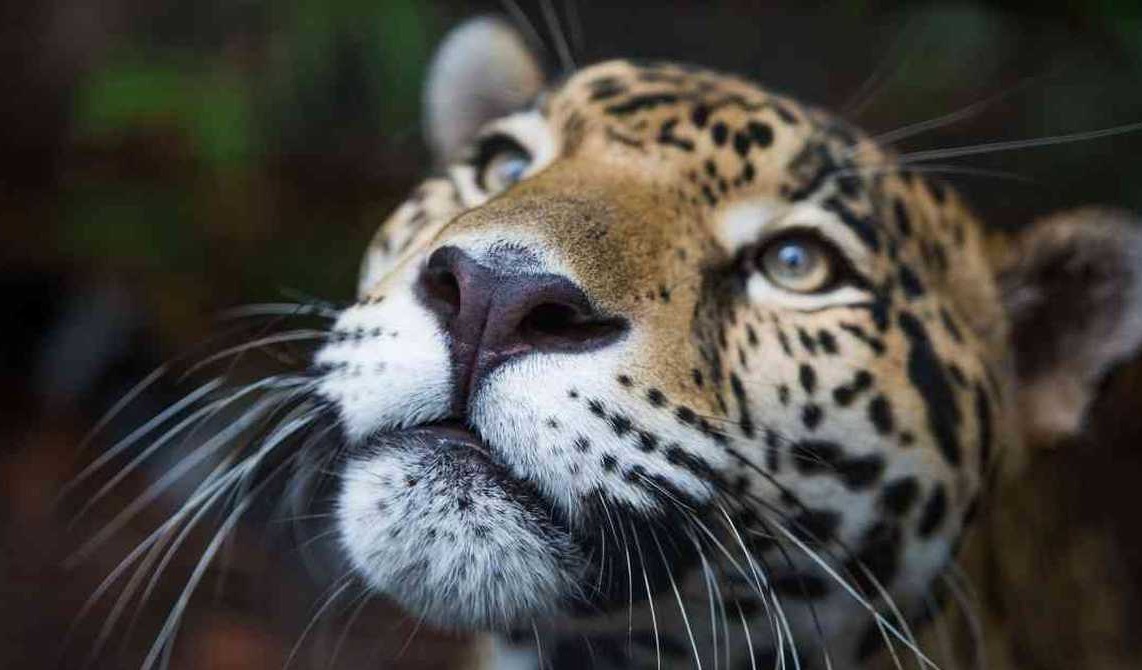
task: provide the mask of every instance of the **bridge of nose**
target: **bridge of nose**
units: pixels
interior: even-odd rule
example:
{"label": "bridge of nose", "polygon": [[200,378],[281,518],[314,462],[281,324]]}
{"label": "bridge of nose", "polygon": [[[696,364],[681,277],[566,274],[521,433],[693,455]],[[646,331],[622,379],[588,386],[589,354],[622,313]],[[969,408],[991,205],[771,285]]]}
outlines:
{"label": "bridge of nose", "polygon": [[482,264],[495,265],[507,253],[503,266],[514,272],[537,272],[563,276],[581,290],[598,311],[625,319],[630,336],[622,339],[639,345],[629,350],[629,365],[660,371],[663,381],[676,378],[679,389],[702,362],[694,338],[695,319],[708,292],[707,271],[729,261],[710,228],[709,213],[687,200],[671,179],[657,180],[604,169],[579,159],[572,167],[559,162],[451,222],[436,239],[436,244],[457,246]]}

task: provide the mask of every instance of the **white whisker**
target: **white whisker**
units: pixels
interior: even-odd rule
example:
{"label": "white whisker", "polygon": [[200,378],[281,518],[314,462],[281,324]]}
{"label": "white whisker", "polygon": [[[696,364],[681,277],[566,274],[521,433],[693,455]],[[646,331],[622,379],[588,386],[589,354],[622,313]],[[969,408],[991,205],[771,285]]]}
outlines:
{"label": "white whisker", "polygon": [[105,483],[89,498],[75,515],[74,523],[81,518],[95,505],[113,490],[125,478],[159,450],[183,431],[210,419],[223,409],[243,397],[264,387],[264,384],[255,384],[244,388],[230,395],[196,411],[170,429],[133,458]]}
{"label": "white whisker", "polygon": [[326,331],[309,329],[299,329],[263,337],[224,349],[203,359],[191,366],[183,373],[183,377],[191,375],[214,362],[232,356],[273,344],[303,341],[325,340],[331,337],[330,333]]}
{"label": "white whisker", "polygon": [[546,44],[533,22],[528,17],[515,0],[500,0],[515,24],[516,28],[523,32],[534,47],[546,52],[548,51]]}
{"label": "white whisker", "polygon": [[245,305],[225,310],[220,314],[220,318],[227,319],[237,319],[261,316],[316,316],[334,320],[341,314],[338,310],[318,305],[312,305],[293,303],[258,303]]}
{"label": "white whisker", "polygon": [[657,616],[655,611],[653,593],[651,588],[644,554],[637,536],[637,529],[632,527],[631,531],[639,561],[642,567],[642,575],[647,597],[648,606],[651,617],[653,633],[655,642],[656,660],[656,669],[661,670],[662,666],[661,639],[660,639]]}
{"label": "white whisker", "polygon": [[337,588],[325,599],[306,625],[299,637],[292,646],[282,667],[282,670],[288,670],[308,635],[313,628],[328,609],[344,591],[352,585],[352,579],[351,575],[347,575],[338,582],[344,582]]}
{"label": "white whisker", "polygon": [[565,73],[574,72],[577,68],[566,37],[563,32],[559,19],[551,0],[540,0],[539,3],[562,66]]}
{"label": "white whisker", "polygon": [[[1011,87],[954,111],[926,120],[905,125],[895,129],[874,135],[870,139],[878,145],[886,145],[921,134],[927,131],[951,125],[978,114],[986,108],[1005,98],[1023,90],[1031,84],[1041,80],[1043,75],[1024,78],[1015,85]],[[860,152],[860,148],[854,148],[847,153],[845,157],[849,157]]]}
{"label": "white whisker", "polygon": [[[81,546],[67,561],[65,565],[72,567],[84,559],[116,533],[131,519],[157,499],[162,493],[185,475],[189,471],[212,455],[218,449],[227,444],[232,437],[240,433],[262,417],[266,411],[280,402],[281,398],[272,398],[261,402],[233,423],[224,431],[193,451],[178,464],[166,473],[134,500],[117,513],[103,528]],[[244,474],[245,470],[235,470],[239,474]]]}
{"label": "white whisker", "polygon": [[[82,454],[90,445],[96,436],[127,406],[165,374],[169,369],[169,365],[162,365],[155,369],[134,386],[106,411],[88,432],[77,448],[77,453]],[[69,490],[66,485],[63,490]],[[61,497],[65,494],[61,492]]]}
{"label": "white whisker", "polygon": [[694,660],[698,670],[701,670],[702,666],[700,654],[696,640],[686,610],[682,597],[673,574],[671,570],[665,553],[657,536],[653,528],[649,528],[651,533],[651,537],[657,548],[673,592],[693,651]]}
{"label": "white whisker", "polygon": [[903,165],[933,160],[1052,146],[1116,136],[1142,130],[1142,121],[1096,130],[1071,133],[1046,137],[992,142],[941,149],[925,150],[902,154],[897,161]]}
{"label": "white whisker", "polygon": [[935,669],[939,667],[913,644],[909,642],[907,637],[881,615],[869,601],[861,595],[824,560],[781,524],[776,524],[777,529],[796,545],[815,563],[820,567],[853,598],[897,639],[909,647],[925,665]]}
{"label": "white whisker", "polygon": [[962,610],[967,621],[972,640],[974,664],[977,669],[986,670],[987,666],[987,660],[985,649],[984,630],[978,614],[978,610],[965,585],[958,581],[961,577],[958,573],[959,567],[953,563],[951,570],[942,576],[944,582]]}
{"label": "white whisker", "polygon": [[168,615],[157,638],[151,647],[142,665],[143,670],[149,670],[154,667],[159,656],[167,645],[172,643],[172,639],[182,615],[185,610],[191,595],[204,575],[207,567],[212,560],[222,542],[233,529],[252,503],[256,496],[273,478],[284,467],[284,463],[276,468],[264,481],[259,484],[242,500],[236,506],[223,522],[213,538],[204,551],[174,606]]}
{"label": "white whisker", "polygon": [[359,601],[354,607],[350,614],[343,630],[336,641],[328,659],[327,668],[333,668],[347,639],[351,632],[353,626],[367,605],[371,602],[372,596],[369,589],[365,586],[357,598]]}
{"label": "white whisker", "polygon": [[97,458],[77,474],[69,483],[62,487],[60,497],[65,497],[89,477],[124,450],[128,448],[157,427],[221,386],[223,382],[223,378],[215,378],[194,390],[167,408],[106,450]]}

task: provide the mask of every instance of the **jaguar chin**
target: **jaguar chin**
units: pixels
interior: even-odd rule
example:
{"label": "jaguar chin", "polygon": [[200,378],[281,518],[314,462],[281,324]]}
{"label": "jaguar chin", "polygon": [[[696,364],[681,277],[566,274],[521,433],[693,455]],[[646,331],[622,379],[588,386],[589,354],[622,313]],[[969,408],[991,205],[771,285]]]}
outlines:
{"label": "jaguar chin", "polygon": [[[1142,343],[1142,234],[1128,213],[1092,206],[1061,213],[1010,233],[980,221],[961,195],[839,118],[739,78],[687,65],[619,60],[590,65],[551,83],[512,27],[487,17],[463,24],[445,40],[432,66],[425,98],[426,127],[438,167],[381,226],[366,251],[355,304],[334,313],[299,393],[335,418],[346,449],[337,451],[339,546],[360,579],[433,627],[485,633],[469,659],[486,667],[860,667],[884,658],[935,665],[921,624],[939,615],[944,597],[959,593],[952,563],[976,513],[997,488],[1019,479],[1026,446],[1078,434],[1101,377]],[[230,475],[194,498],[211,500]]]}
{"label": "jaguar chin", "polygon": [[456,426],[434,425],[371,438],[365,450],[346,464],[338,518],[343,545],[357,570],[375,587],[434,625],[448,628],[503,629],[553,615],[581,593],[577,587],[585,572],[584,554],[568,529],[555,520],[554,509],[531,484],[515,477],[473,433]]}

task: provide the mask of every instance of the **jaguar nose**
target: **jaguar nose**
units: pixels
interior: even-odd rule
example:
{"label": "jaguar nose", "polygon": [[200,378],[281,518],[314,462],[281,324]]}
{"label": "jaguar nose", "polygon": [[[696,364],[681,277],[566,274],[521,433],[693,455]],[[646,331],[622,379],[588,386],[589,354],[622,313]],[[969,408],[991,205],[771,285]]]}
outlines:
{"label": "jaguar nose", "polygon": [[461,406],[486,377],[502,363],[529,353],[581,353],[605,347],[621,338],[629,326],[625,319],[598,313],[582,290],[567,278],[553,274],[520,271],[481,264],[456,246],[445,246],[432,252],[417,284],[416,291],[420,300],[440,321],[449,338]]}

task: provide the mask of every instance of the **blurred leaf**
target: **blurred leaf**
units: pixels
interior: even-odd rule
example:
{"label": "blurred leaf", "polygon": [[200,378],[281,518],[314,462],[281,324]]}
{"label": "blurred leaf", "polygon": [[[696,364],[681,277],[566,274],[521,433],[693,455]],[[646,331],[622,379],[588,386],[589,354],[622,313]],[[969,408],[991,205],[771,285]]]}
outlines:
{"label": "blurred leaf", "polygon": [[196,103],[192,108],[191,129],[200,158],[217,167],[247,164],[251,158],[256,137],[248,85],[237,77],[228,73],[205,77],[199,83]]}
{"label": "blurred leaf", "polygon": [[184,76],[174,69],[131,59],[112,64],[107,64],[89,74],[79,85],[75,114],[78,132],[82,135],[108,135],[148,121],[175,119],[181,114],[189,97]]}
{"label": "blurred leaf", "polygon": [[194,66],[138,57],[119,58],[94,71],[80,83],[74,113],[76,131],[81,137],[96,138],[117,137],[140,129],[159,128],[175,130],[188,140],[195,159],[215,168],[246,164],[251,160],[255,134],[249,89],[238,75],[224,71],[224,67]]}
{"label": "blurred leaf", "polygon": [[63,200],[63,214],[57,231],[58,237],[57,246],[64,254],[77,260],[107,262],[174,271],[199,267],[204,259],[202,242],[195,235],[188,192],[176,187],[143,188],[138,183],[126,184],[88,184],[73,188]]}

